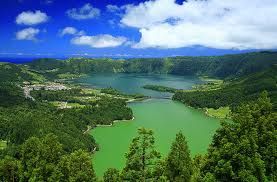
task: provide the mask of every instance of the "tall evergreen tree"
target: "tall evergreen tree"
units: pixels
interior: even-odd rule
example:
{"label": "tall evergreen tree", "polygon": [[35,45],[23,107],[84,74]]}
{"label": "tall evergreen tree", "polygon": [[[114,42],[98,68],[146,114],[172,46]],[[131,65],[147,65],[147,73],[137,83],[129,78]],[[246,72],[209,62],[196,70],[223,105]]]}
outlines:
{"label": "tall evergreen tree", "polygon": [[154,147],[155,141],[152,130],[148,130],[144,128],[140,128],[138,131],[139,136],[133,139],[128,151],[125,156],[126,156],[126,165],[124,169],[123,170],[123,175],[124,181],[137,181],[142,182],[152,180],[154,179],[154,170],[159,158],[160,158],[160,153],[156,151]]}
{"label": "tall evergreen tree", "polygon": [[276,165],[277,158],[276,149],[277,138],[276,131],[276,113],[272,112],[272,106],[266,92],[263,92],[258,100],[243,105],[237,109],[233,117],[233,122],[225,122],[222,127],[217,131],[215,135],[207,156],[207,159],[201,170],[202,175],[204,179],[213,177],[218,181],[264,181],[269,180],[276,181]]}
{"label": "tall evergreen tree", "polygon": [[103,178],[104,182],[118,182],[122,181],[120,174],[120,171],[116,169],[112,168],[109,168],[104,174]]}
{"label": "tall evergreen tree", "polygon": [[172,142],[171,149],[166,160],[166,173],[169,180],[173,182],[189,182],[191,178],[192,174],[192,161],[190,157],[190,152],[184,135],[180,132],[176,134],[176,138],[174,142],[173,143]]}
{"label": "tall evergreen tree", "polygon": [[54,175],[51,177],[52,181],[56,181],[65,182],[71,181],[73,182],[78,181],[95,182],[96,180],[96,176],[91,162],[91,158],[89,154],[90,153],[84,152],[83,150],[79,150],[67,155],[63,156],[58,164]]}

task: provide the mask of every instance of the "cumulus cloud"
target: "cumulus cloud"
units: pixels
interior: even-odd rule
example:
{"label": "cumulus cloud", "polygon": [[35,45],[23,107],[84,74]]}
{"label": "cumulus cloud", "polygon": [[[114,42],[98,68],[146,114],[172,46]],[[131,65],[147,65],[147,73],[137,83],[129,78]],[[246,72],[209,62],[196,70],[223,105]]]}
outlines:
{"label": "cumulus cloud", "polygon": [[72,27],[65,27],[64,29],[60,30],[60,36],[63,36],[68,34],[69,35],[83,35],[86,33],[83,31],[78,31],[76,28]]}
{"label": "cumulus cloud", "polygon": [[17,24],[26,25],[34,25],[42,23],[47,22],[49,18],[46,13],[41,12],[40,10],[36,10],[35,12],[30,11],[26,11],[19,14],[16,18],[16,22]]}
{"label": "cumulus cloud", "polygon": [[106,8],[108,12],[113,12],[111,13],[116,12],[117,12],[121,10],[121,8],[116,5],[112,5],[110,4],[106,6]]}
{"label": "cumulus cloud", "polygon": [[61,32],[61,34],[62,36],[68,34],[72,34],[73,35],[77,33],[77,29],[73,27],[65,27]]}
{"label": "cumulus cloud", "polygon": [[67,10],[66,13],[70,18],[78,20],[82,20],[95,18],[99,16],[100,14],[100,10],[96,8],[95,8],[89,3],[86,4],[80,8],[75,8]]}
{"label": "cumulus cloud", "polygon": [[16,33],[16,39],[19,40],[30,40],[35,41],[37,40],[36,36],[40,31],[39,29],[31,28],[26,28],[17,32]]}
{"label": "cumulus cloud", "polygon": [[268,49],[277,48],[277,23],[276,19],[277,5],[277,0],[253,0],[250,2],[247,0],[224,0],[212,0],[200,1],[192,0],[184,1],[183,4],[178,4],[173,0],[157,0],[153,1],[147,1],[138,5],[130,5],[126,6],[126,11],[120,22],[126,26],[138,28],[141,35],[140,41],[133,46],[136,48],[146,48],[150,47],[167,48],[174,48],[187,47],[197,45],[214,48],[225,49]]}
{"label": "cumulus cloud", "polygon": [[93,48],[100,48],[115,47],[119,46],[125,43],[127,40],[126,38],[121,36],[115,37],[111,35],[107,34],[100,34],[102,35],[90,36],[84,36],[86,35],[74,37],[71,41],[72,44],[79,45],[87,45]]}

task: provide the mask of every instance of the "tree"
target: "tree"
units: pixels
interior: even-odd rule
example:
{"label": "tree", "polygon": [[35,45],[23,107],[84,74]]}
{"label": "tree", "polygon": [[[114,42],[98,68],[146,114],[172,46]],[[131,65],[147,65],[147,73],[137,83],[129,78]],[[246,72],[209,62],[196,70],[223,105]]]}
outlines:
{"label": "tree", "polygon": [[126,154],[126,165],[124,169],[123,170],[123,179],[126,181],[141,181],[139,182],[148,181],[154,179],[154,170],[159,158],[160,158],[160,153],[156,151],[154,147],[155,141],[152,130],[148,130],[144,128],[140,128],[138,131],[139,136],[134,138],[129,148],[129,150]]}
{"label": "tree", "polygon": [[54,181],[59,181],[63,182],[72,181],[72,182],[79,181],[94,182],[96,181],[96,177],[93,168],[90,155],[86,152],[82,150],[79,150],[67,155],[64,155],[61,159],[58,164],[55,172],[52,176],[51,179]]}
{"label": "tree", "polygon": [[272,105],[265,91],[256,101],[245,104],[237,108],[233,117],[233,122],[224,122],[221,128],[215,134],[207,156],[207,159],[201,169],[201,174],[204,179],[211,176],[218,181],[265,181],[267,180],[276,181],[277,162],[276,147],[277,140],[276,129],[276,113],[272,112]]}
{"label": "tree", "polygon": [[190,157],[190,152],[184,135],[180,132],[176,134],[176,138],[174,142],[172,143],[171,148],[171,149],[166,160],[166,173],[169,180],[173,182],[186,182],[190,181],[192,174],[192,161]]}
{"label": "tree", "polygon": [[1,160],[0,161],[0,181],[8,181],[15,182],[19,181],[19,174],[20,162],[17,160],[9,156],[5,156],[5,158]]}
{"label": "tree", "polygon": [[154,175],[154,181],[159,182],[169,182],[169,181],[166,174],[166,161],[164,160],[159,160],[155,167],[153,177]]}
{"label": "tree", "polygon": [[40,139],[36,137],[32,137],[22,144],[20,152],[21,168],[22,172],[20,176],[21,180],[25,181],[47,181],[49,177],[55,172],[55,168],[63,153],[62,145],[58,141],[56,136],[52,134],[47,134],[44,138]]}
{"label": "tree", "polygon": [[104,178],[103,176],[104,182],[118,182],[122,181],[120,174],[120,171],[116,169],[112,168],[109,168],[104,174]]}
{"label": "tree", "polygon": [[[239,107],[233,118],[234,122],[239,123],[239,132],[248,135],[249,131],[255,133],[256,137],[254,142],[257,146],[257,152],[262,161],[265,168],[265,175],[269,177],[269,179],[274,181],[277,180],[277,150],[276,146],[277,140],[277,127],[276,123],[277,119],[277,113],[273,111],[272,107],[273,107],[268,96],[268,94],[265,90],[256,101],[247,104]],[[261,173],[258,170],[256,173],[257,174]]]}

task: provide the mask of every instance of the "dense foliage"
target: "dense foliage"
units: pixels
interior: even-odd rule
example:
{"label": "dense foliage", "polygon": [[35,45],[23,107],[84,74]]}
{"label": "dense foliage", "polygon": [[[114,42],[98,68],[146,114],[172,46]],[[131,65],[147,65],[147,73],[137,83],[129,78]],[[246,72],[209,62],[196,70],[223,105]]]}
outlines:
{"label": "dense foliage", "polygon": [[46,104],[34,103],[31,101],[24,104],[14,107],[10,107],[6,108],[0,107],[0,123],[1,129],[0,133],[1,139],[8,141],[8,146],[7,150],[11,149],[15,146],[22,144],[24,141],[33,136],[42,137],[49,133],[52,133],[58,136],[59,141],[63,144],[64,149],[67,151],[72,151],[78,149],[82,149],[91,150],[95,147],[95,143],[93,139],[87,134],[83,134],[83,132],[87,126],[84,120],[81,119],[81,115],[78,115],[78,112],[74,112],[74,110],[58,110],[54,107],[50,105]]}
{"label": "dense foliage", "polygon": [[17,105],[23,102],[24,100],[23,92],[22,90],[19,86],[14,83],[10,82],[0,82],[0,98],[1,102],[0,103],[0,107],[7,107],[13,105]]}
{"label": "dense foliage", "polygon": [[277,66],[275,65],[268,69],[253,74],[228,81],[221,88],[213,90],[207,90],[185,91],[180,91],[176,92],[172,99],[177,100],[194,107],[198,108],[202,108],[206,107],[211,108],[218,108],[224,106],[236,106],[243,102],[251,101],[258,98],[260,92],[267,90],[272,101],[274,109],[275,111],[277,108],[277,88],[276,84],[277,78]]}
{"label": "dense foliage", "polygon": [[[0,181],[97,181],[92,165],[89,152],[94,151],[97,146],[93,138],[88,133],[89,126],[93,127],[99,124],[110,124],[115,120],[132,118],[132,111],[127,106],[125,100],[119,98],[123,96],[120,92],[111,88],[101,89],[102,95],[109,94],[117,97],[103,96],[89,102],[84,102],[84,107],[65,109],[58,109],[46,101],[60,101],[69,102],[84,94],[78,89],[55,91],[46,90],[32,91],[35,101],[29,100],[24,97],[22,88],[23,82],[42,82],[48,79],[57,79],[62,74],[77,74],[101,72],[150,73],[169,73],[183,75],[197,75],[202,74],[226,78],[223,86],[217,89],[201,91],[200,90],[187,92],[177,91],[173,98],[195,107],[207,107],[218,108],[222,106],[232,106],[232,122],[223,122],[221,128],[216,133],[206,155],[191,159],[189,149],[183,133],[178,133],[167,156],[163,159],[155,148],[155,140],[153,131],[142,128],[138,132],[138,136],[132,140],[129,150],[126,154],[126,164],[122,171],[115,169],[109,169],[105,174],[103,180],[111,182],[126,181],[185,181],[277,181],[277,150],[276,79],[276,70],[277,52],[260,52],[246,54],[203,57],[180,57],[156,59],[133,59],[125,61],[120,60],[116,61],[108,59],[71,59],[64,61],[48,59],[37,60],[27,65],[16,65],[8,63],[0,63],[0,139],[8,143],[6,147],[0,150]],[[169,88],[155,87],[160,92]],[[267,90],[269,95],[265,92],[258,98],[259,93],[263,90]]]}
{"label": "dense foliage", "polygon": [[273,112],[271,103],[265,91],[256,101],[239,106],[233,116],[233,122],[228,121],[222,123],[222,127],[217,130],[212,143],[208,150],[208,154],[201,156],[196,156],[192,161],[188,146],[184,136],[181,132],[177,133],[175,141],[172,144],[170,151],[165,159],[161,159],[159,153],[155,150],[153,133],[151,130],[141,129],[138,131],[139,136],[134,138],[126,155],[126,164],[120,176],[118,170],[110,169],[105,173],[105,179],[110,179],[111,182],[120,181],[159,181],[182,182],[211,182],[220,181],[224,182],[235,181],[276,181],[277,177],[277,150],[276,146],[277,142],[277,129],[276,123],[277,117],[276,112]]}
{"label": "dense foliage", "polygon": [[[121,181],[178,181],[182,182],[191,181],[227,181],[276,181],[277,177],[277,157],[276,152],[277,134],[276,123],[277,117],[276,113],[272,109],[272,105],[265,91],[257,100],[240,106],[234,112],[232,122],[223,122],[222,127],[218,129],[208,150],[208,154],[204,156],[199,156],[192,160],[190,154],[184,135],[182,133],[178,133],[175,140],[172,144],[169,154],[163,160],[155,147],[153,131],[142,128],[138,131],[139,136],[134,138],[126,155],[126,165],[122,171],[114,169],[108,169],[104,176],[104,181],[114,182]],[[15,152],[7,151],[3,152],[8,154],[0,160],[0,176],[2,181],[96,181],[89,155],[83,151],[67,151],[63,145],[59,142],[59,137],[49,133],[40,138],[34,137],[30,137],[21,144]]]}
{"label": "dense foliage", "polygon": [[37,81],[44,80],[44,77],[35,71],[33,71],[29,70],[27,66],[23,65],[18,65],[10,63],[0,63],[0,81],[3,82],[13,82],[32,81]]}
{"label": "dense foliage", "polygon": [[67,90],[32,90],[31,92],[31,96],[35,98],[36,100],[40,100],[40,101],[44,100],[51,101],[69,101],[73,99],[74,97],[84,95],[82,94],[81,93],[81,89],[75,88]]}
{"label": "dense foliage", "polygon": [[144,85],[143,88],[157,91],[162,92],[168,92],[175,93],[178,89],[173,88],[159,85]]}
{"label": "dense foliage", "polygon": [[145,96],[142,94],[136,93],[138,94],[129,94],[123,93],[116,89],[109,87],[107,88],[103,88],[101,89],[101,93],[104,93],[116,96],[120,96],[131,97],[135,99],[143,99],[148,97],[146,96]]}
{"label": "dense foliage", "polygon": [[217,56],[213,56],[191,57],[181,57],[169,58],[169,60],[173,62],[172,70],[170,73],[183,75],[185,74],[189,75],[196,74],[206,75],[224,78],[231,77],[236,77],[250,74],[256,72],[261,71],[271,66],[277,62],[277,52],[263,51],[265,52],[257,52],[240,54]]}
{"label": "dense foliage", "polygon": [[52,134],[47,134],[42,138],[32,137],[27,140],[21,145],[17,155],[13,158],[14,157],[7,156],[0,161],[0,181],[11,181],[15,182],[20,181],[66,181],[95,181],[95,176],[90,159],[90,157],[88,153],[84,151],[80,150],[70,153],[63,150],[62,144],[58,142],[58,138]]}
{"label": "dense foliage", "polygon": [[192,161],[190,157],[190,152],[184,135],[180,132],[176,134],[176,138],[174,142],[172,144],[171,149],[169,153],[165,163],[166,165],[165,170],[166,168],[165,173],[169,181],[179,182],[183,182],[190,181],[193,172],[192,169]]}
{"label": "dense foliage", "polygon": [[151,130],[147,130],[144,128],[140,128],[138,131],[139,136],[133,139],[129,149],[129,152],[126,153],[126,165],[122,172],[123,180],[126,181],[154,181],[155,178],[154,173],[155,166],[158,162],[158,160],[160,157],[160,153],[155,150],[154,145],[155,141],[154,140],[153,131]]}
{"label": "dense foliage", "polygon": [[83,101],[83,107],[67,109],[59,109],[47,101],[82,102],[76,97],[93,97],[94,93],[84,92],[78,88],[74,88],[67,90],[45,90],[45,89],[30,91],[35,100],[25,98],[22,86],[26,84],[38,83],[44,80],[43,73],[31,71],[24,66],[5,63],[0,63],[0,73],[2,77],[0,79],[0,139],[8,145],[0,149],[0,181],[96,181],[92,166],[89,152],[95,151],[97,146],[93,138],[87,131],[98,124],[110,124],[115,120],[128,119],[132,119],[132,110],[127,107],[125,100],[116,98],[102,96],[90,101]]}
{"label": "dense foliage", "polygon": [[[192,57],[184,56],[164,58],[147,58],[123,60],[100,59],[78,58],[72,58],[65,61],[44,59],[38,60],[28,64],[33,69],[39,71],[43,71],[46,75],[51,76],[63,73],[85,74],[90,73],[100,73],[104,72],[115,73],[119,72],[130,73],[166,73],[182,75],[206,75],[224,78],[240,76],[246,75],[263,70],[277,63],[277,52],[268,52],[259,52],[218,56],[206,56]],[[46,73],[45,70],[49,70]]]}
{"label": "dense foliage", "polygon": [[100,124],[112,124],[113,121],[118,120],[128,120],[132,119],[133,115],[132,110],[128,107],[127,106],[126,102],[122,99],[118,99],[106,97],[103,97],[103,98],[93,103],[93,105],[86,107],[82,109],[74,109],[80,112],[79,113],[80,118],[84,118],[84,120],[89,121],[93,126],[93,123]]}
{"label": "dense foliage", "polygon": [[103,177],[104,182],[117,182],[121,181],[120,171],[116,169],[113,168],[109,168],[105,173]]}
{"label": "dense foliage", "polygon": [[0,106],[5,107],[7,107],[13,105],[17,105],[21,103],[24,99],[23,92],[21,88],[20,87],[20,83],[21,85],[23,81],[33,81],[44,80],[43,76],[31,71],[27,70],[24,66],[12,64],[10,63],[0,63]]}
{"label": "dense foliage", "polygon": [[276,112],[272,112],[272,105],[265,91],[258,100],[244,105],[237,108],[233,118],[233,122],[229,122],[223,123],[223,126],[216,133],[205,160],[201,167],[201,172],[203,179],[211,178],[220,181],[277,181],[277,130],[276,126],[277,117]]}

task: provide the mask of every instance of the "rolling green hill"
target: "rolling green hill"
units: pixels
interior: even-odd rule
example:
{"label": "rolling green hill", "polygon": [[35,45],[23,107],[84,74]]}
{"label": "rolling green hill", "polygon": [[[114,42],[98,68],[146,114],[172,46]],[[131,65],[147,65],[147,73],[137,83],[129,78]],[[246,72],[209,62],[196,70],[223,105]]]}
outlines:
{"label": "rolling green hill", "polygon": [[28,64],[30,68],[37,71],[41,71],[44,69],[43,75],[50,78],[55,78],[60,74],[84,74],[106,72],[141,73],[164,73],[180,75],[202,75],[224,79],[225,82],[222,88],[218,90],[208,91],[203,92],[198,90],[193,92],[177,92],[173,98],[194,107],[201,107],[218,108],[222,106],[236,105],[242,101],[250,100],[255,98],[264,90],[268,91],[273,103],[274,107],[276,107],[276,76],[277,52],[265,51],[260,52],[256,52],[240,54],[217,56],[201,56],[195,57],[183,56],[163,58],[140,58],[125,60],[98,59],[78,58],[72,58],[65,61],[53,60],[46,59],[40,60],[36,60]]}
{"label": "rolling green hill", "polygon": [[236,106],[243,102],[250,101],[257,98],[262,91],[266,90],[268,93],[275,110],[277,109],[277,88],[276,84],[277,78],[277,65],[273,65],[272,67],[265,70],[254,73],[249,75],[236,78],[226,81],[219,89],[211,90],[204,90],[180,91],[176,92],[172,99],[177,100],[194,107],[199,108],[206,108],[204,107],[212,108],[216,108],[228,106]]}
{"label": "rolling green hill", "polygon": [[[88,179],[96,182],[91,160],[88,152],[93,152],[99,148],[94,139],[89,135],[87,131],[98,124],[110,125],[115,120],[132,118],[132,111],[122,97],[131,96],[122,94],[111,88],[101,89],[97,96],[95,91],[80,87],[73,88],[69,90],[49,90],[41,89],[30,92],[34,100],[25,98],[23,94],[22,85],[28,86],[46,82],[64,77],[72,77],[84,74],[108,72],[139,73],[165,73],[183,75],[202,75],[222,78],[225,81],[219,80],[200,86],[188,91],[181,91],[166,87],[152,85],[144,86],[149,89],[175,92],[173,99],[198,108],[208,107],[214,116],[218,116],[218,111],[214,110],[220,108],[222,115],[229,113],[229,107],[234,108],[244,102],[249,102],[233,110],[232,118],[233,122],[223,122],[222,126],[216,133],[206,155],[190,158],[187,142],[181,133],[177,134],[168,157],[154,164],[155,171],[155,181],[167,179],[173,172],[180,176],[180,169],[194,181],[276,181],[276,163],[275,146],[276,142],[276,129],[277,91],[276,87],[277,75],[277,52],[260,52],[246,54],[204,57],[178,57],[155,59],[141,59],[121,60],[76,58],[63,61],[52,59],[42,59],[34,61],[26,65],[19,65],[0,62],[0,179],[7,181],[15,181],[33,179],[43,179],[53,181],[60,181],[55,179],[62,178],[70,172],[75,174],[78,170],[87,175]],[[109,169],[103,177],[116,174],[119,182],[121,177],[130,177],[129,172],[133,170],[133,164],[139,164],[142,157],[136,153],[140,151],[150,151],[149,156],[159,155],[159,152],[154,150],[154,140],[153,131],[142,129],[138,137],[134,138],[127,156],[127,162],[122,174],[119,170]],[[73,102],[81,107],[57,108],[52,102]],[[271,104],[266,93],[260,94],[264,89],[269,93]],[[145,164],[153,164],[151,156]],[[182,163],[175,164],[175,160]],[[90,168],[92,172],[85,172]],[[174,163],[177,168],[171,167]]]}
{"label": "rolling green hill", "polygon": [[49,75],[65,73],[73,73],[77,74],[88,73],[111,72],[136,73],[165,73],[181,75],[205,75],[222,78],[242,76],[263,70],[277,63],[277,52],[263,51],[265,52],[257,52],[233,55],[213,56],[206,56],[192,57],[184,56],[180,57],[158,58],[148,58],[121,60],[115,60],[100,58],[102,59],[76,58],[72,58],[65,61],[45,59],[36,60],[28,64],[31,69],[47,71]]}

